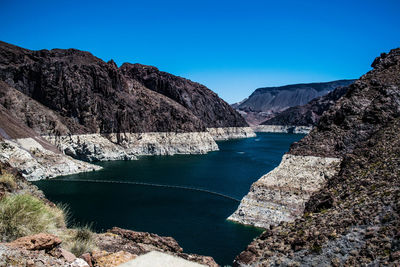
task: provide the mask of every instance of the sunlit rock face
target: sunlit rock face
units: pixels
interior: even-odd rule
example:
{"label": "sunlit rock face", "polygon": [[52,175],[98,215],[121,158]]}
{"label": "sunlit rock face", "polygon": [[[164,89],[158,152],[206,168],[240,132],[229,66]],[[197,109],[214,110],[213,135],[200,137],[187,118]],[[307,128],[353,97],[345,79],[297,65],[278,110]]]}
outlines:
{"label": "sunlit rock face", "polygon": [[213,140],[219,141],[233,139],[247,138],[251,137],[255,137],[256,135],[251,127],[224,127],[220,128],[207,128],[208,133],[215,139]]}
{"label": "sunlit rock face", "polygon": [[302,214],[306,203],[312,194],[317,191],[324,185],[325,181],[337,173],[339,169],[340,159],[309,156],[298,156],[285,154],[279,166],[262,177],[252,185],[250,191],[242,200],[238,208],[228,219],[234,221],[244,224],[253,225],[259,227],[266,228],[271,225],[275,225],[283,221],[292,221]]}
{"label": "sunlit rock face", "polygon": [[59,148],[62,152],[75,158],[90,161],[127,160],[136,159],[136,156],[145,155],[163,155],[186,154],[203,154],[212,151],[218,150],[218,147],[211,135],[206,132],[174,133],[176,132],[154,132],[152,133],[115,133],[106,135],[94,134],[63,136],[42,136],[47,140]]}
{"label": "sunlit rock face", "polygon": [[6,162],[16,169],[20,170],[23,176],[29,181],[51,178],[62,175],[67,175],[82,172],[92,171],[101,169],[101,167],[74,159],[59,152],[54,152],[45,148],[33,138],[22,138],[24,139],[6,140],[0,142],[0,162]]}
{"label": "sunlit rock face", "polygon": [[308,126],[302,126],[284,125],[258,125],[251,128],[256,132],[276,133],[286,133],[303,134],[307,134],[311,131],[312,127]]}

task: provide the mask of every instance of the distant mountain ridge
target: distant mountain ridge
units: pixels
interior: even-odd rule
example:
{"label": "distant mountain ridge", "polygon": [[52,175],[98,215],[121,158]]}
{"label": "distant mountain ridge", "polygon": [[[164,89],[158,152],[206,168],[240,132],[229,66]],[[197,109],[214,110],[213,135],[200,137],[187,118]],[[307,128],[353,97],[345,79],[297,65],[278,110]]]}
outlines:
{"label": "distant mountain ridge", "polygon": [[334,105],[336,101],[346,93],[348,87],[339,87],[334,90],[330,92],[326,95],[315,98],[305,105],[292,107],[285,110],[279,113],[274,117],[263,122],[259,125],[270,125],[293,126],[313,126],[317,124],[320,118],[324,111],[328,110],[330,106]]}
{"label": "distant mountain ridge", "polygon": [[290,107],[304,105],[313,99],[327,94],[338,87],[348,86],[350,84],[354,82],[354,80],[337,80],[337,81],[314,83],[308,83],[296,84],[274,87],[257,88],[246,100],[239,104],[233,104],[232,106],[237,109],[250,125],[257,125],[264,121],[273,117],[278,113]]}

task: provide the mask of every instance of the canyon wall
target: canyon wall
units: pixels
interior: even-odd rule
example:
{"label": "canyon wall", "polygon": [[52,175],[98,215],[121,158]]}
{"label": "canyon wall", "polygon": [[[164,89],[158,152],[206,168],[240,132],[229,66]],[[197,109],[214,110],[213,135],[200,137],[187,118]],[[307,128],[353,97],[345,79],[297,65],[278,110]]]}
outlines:
{"label": "canyon wall", "polygon": [[400,178],[398,171],[400,167],[399,147],[400,109],[400,47],[387,54],[383,53],[372,64],[373,69],[347,88],[347,92],[322,115],[318,123],[307,136],[293,145],[278,167],[253,184],[248,195],[244,197],[238,209],[230,218],[237,222],[260,226],[266,229],[264,233],[253,241],[235,260],[234,266],[301,266],[325,265],[329,266],[396,265],[400,263],[400,249],[398,245],[400,216],[399,212]]}
{"label": "canyon wall", "polygon": [[[36,164],[37,172],[25,164],[9,161],[20,169],[28,179],[39,179],[95,169],[92,165],[76,161],[130,160],[142,155],[198,154],[218,150],[215,140],[251,137],[254,133],[240,115],[216,94],[201,84],[161,71],[151,66],[125,63],[120,68],[111,60],[107,63],[87,52],[74,49],[58,49],[33,51],[2,42],[0,42],[0,135],[5,148],[0,151],[4,162],[17,152]],[[21,144],[27,138],[36,144],[41,153],[33,154]],[[67,167],[54,170],[48,169],[52,162],[64,162]]]}

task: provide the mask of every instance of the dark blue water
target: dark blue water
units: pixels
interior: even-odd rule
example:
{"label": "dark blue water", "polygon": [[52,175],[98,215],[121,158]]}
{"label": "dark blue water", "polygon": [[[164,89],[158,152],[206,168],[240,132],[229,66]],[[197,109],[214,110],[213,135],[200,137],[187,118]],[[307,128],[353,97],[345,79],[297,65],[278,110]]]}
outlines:
{"label": "dark blue water", "polygon": [[36,182],[51,201],[69,204],[75,223],[92,223],[97,231],[105,230],[115,226],[133,230],[150,232],[165,236],[173,236],[186,252],[212,256],[220,264],[231,264],[235,256],[241,252],[262,231],[256,228],[245,226],[227,221],[226,218],[235,211],[239,203],[231,199],[210,193],[179,188],[170,188],[141,185],[83,182],[74,180],[112,180],[183,186],[205,189],[221,193],[240,199],[247,194],[252,183],[279,164],[282,156],[288,149],[290,144],[301,139],[303,135],[261,133],[255,138],[219,142],[220,151],[213,152],[203,155],[148,156],[135,161],[119,161],[98,163],[105,168],[100,171],[60,177],[71,181],[57,181],[57,179]]}

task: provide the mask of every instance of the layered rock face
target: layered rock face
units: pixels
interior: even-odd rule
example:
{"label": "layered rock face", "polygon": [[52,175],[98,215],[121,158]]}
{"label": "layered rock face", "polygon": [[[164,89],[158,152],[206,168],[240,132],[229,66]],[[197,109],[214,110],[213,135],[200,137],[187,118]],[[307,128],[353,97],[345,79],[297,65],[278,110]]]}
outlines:
{"label": "layered rock face", "polygon": [[[238,104],[233,106],[245,117],[247,122],[252,126],[257,125],[275,116],[279,113],[291,107],[304,105],[313,99],[325,95],[339,87],[347,86],[355,80],[339,80],[336,81],[321,83],[296,84],[277,87],[268,87],[256,89],[247,99]],[[307,126],[307,124],[303,124],[302,126]],[[280,124],[283,125],[291,125],[289,124]]]}
{"label": "layered rock face", "polygon": [[219,141],[233,139],[244,138],[255,137],[256,135],[251,127],[225,127],[223,128],[207,128],[208,133],[214,138],[212,139]]}
{"label": "layered rock face", "polygon": [[228,219],[234,221],[259,227],[266,228],[284,221],[292,221],[302,214],[306,203],[312,194],[318,190],[327,180],[337,174],[339,168],[340,160],[336,158],[325,158],[309,156],[297,156],[286,154],[277,168],[262,177],[252,185],[249,193],[244,197],[235,213],[231,215]]}
{"label": "layered rock face", "polygon": [[[301,141],[292,145],[289,155],[302,158],[313,157],[320,159],[336,158],[338,172],[332,172],[334,168],[329,168],[332,175],[314,185],[316,189],[305,203],[305,213],[280,223],[275,222],[243,252],[235,259],[235,265],[246,266],[309,265],[344,266],[377,265],[396,265],[400,264],[399,227],[399,203],[400,191],[399,187],[400,177],[398,171],[400,167],[399,149],[400,107],[400,49],[394,49],[388,54],[383,54],[372,63],[373,69],[347,88],[348,92],[324,113],[316,127]],[[271,199],[269,194],[277,189],[264,179],[253,185],[252,191],[242,202],[246,204],[257,197],[261,206]],[[280,184],[287,182],[288,188],[296,188],[298,179],[295,172],[279,179]],[[313,174],[303,180],[312,182],[317,176]],[[255,207],[245,211],[253,217]],[[296,196],[307,194],[303,189]],[[264,222],[273,221],[263,216]],[[261,192],[254,197],[252,192]],[[283,168],[284,159],[278,169]],[[280,209],[275,215],[283,214]],[[322,166],[316,168],[322,170]]]}
{"label": "layered rock face", "polygon": [[96,134],[61,136],[43,136],[43,138],[56,146],[67,155],[83,160],[90,161],[123,160],[135,159],[137,155],[163,155],[186,154],[203,154],[212,151],[218,150],[218,146],[210,134],[203,132],[180,133],[168,132],[163,132],[159,133],[156,132],[152,133],[123,133],[103,135]]}
{"label": "layered rock face", "polygon": [[297,126],[287,125],[289,126],[283,125],[258,125],[251,128],[256,132],[275,133],[284,133],[303,134],[307,134],[312,130],[312,126]]}
{"label": "layered rock face", "polygon": [[3,140],[0,144],[0,161],[9,163],[12,166],[20,170],[26,179],[31,180],[37,180],[56,177],[56,176],[72,174],[83,172],[99,170],[101,167],[68,157],[60,153],[56,153],[44,148],[39,142],[32,138],[21,138],[23,139],[9,140]]}
{"label": "layered rock face", "polygon": [[[0,135],[14,148],[2,151],[3,160],[7,160],[13,151],[18,150],[20,155],[27,154],[23,157],[37,163],[34,171],[31,167],[11,161],[30,179],[36,179],[52,177],[56,174],[67,174],[95,169],[93,165],[79,164],[71,158],[89,161],[135,159],[137,155],[162,155],[204,153],[219,149],[212,137],[216,140],[255,136],[242,117],[225,102],[203,85],[163,72],[158,71],[155,67],[126,63],[119,69],[113,61],[107,63],[87,52],[71,49],[60,49],[33,51],[0,42]],[[30,138],[41,144],[41,154],[24,153],[25,148],[20,146],[21,138]],[[44,171],[55,162],[65,162],[69,167],[52,172]],[[218,128],[209,132],[206,128]]]}

